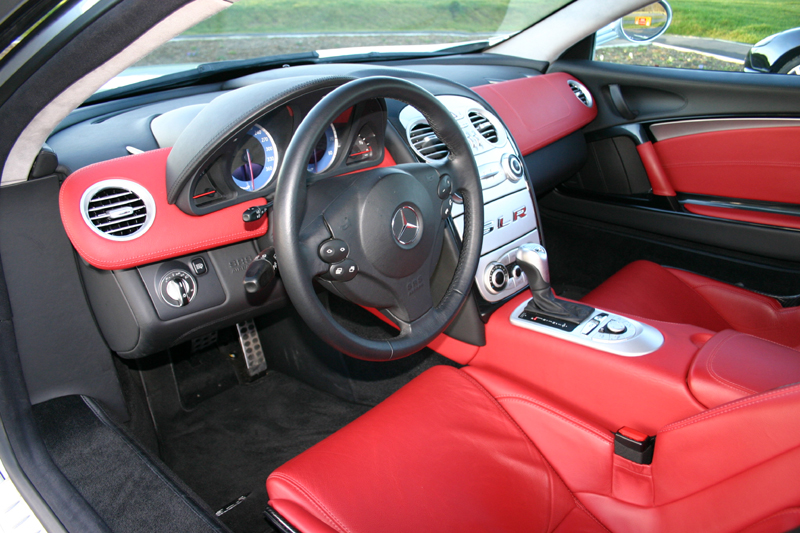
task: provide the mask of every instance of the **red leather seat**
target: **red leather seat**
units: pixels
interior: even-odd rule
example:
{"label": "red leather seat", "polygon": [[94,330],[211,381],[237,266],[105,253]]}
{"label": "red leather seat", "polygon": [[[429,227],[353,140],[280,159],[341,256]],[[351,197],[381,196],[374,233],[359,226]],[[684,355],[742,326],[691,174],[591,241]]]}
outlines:
{"label": "red leather seat", "polygon": [[466,532],[537,531],[605,531],[570,492],[524,432],[488,392],[466,373],[451,367],[433,367],[359,419],[276,470],[266,482],[271,506],[302,532],[322,533],[460,531]]}
{"label": "red leather seat", "polygon": [[612,432],[573,416],[530,391],[520,390],[513,380],[475,369],[431,368],[367,414],[276,470],[266,482],[271,506],[301,532],[486,531],[643,531],[647,532],[716,531],[780,532],[800,524],[800,385],[781,388],[732,402],[660,429],[652,465],[638,465],[613,454]]}
{"label": "red leather seat", "polygon": [[800,347],[800,307],[784,308],[774,299],[760,294],[685,271],[661,266],[647,261],[636,261],[626,266],[582,299],[583,303],[624,314],[677,323],[691,324],[717,332],[730,329],[749,334],[791,347]]}

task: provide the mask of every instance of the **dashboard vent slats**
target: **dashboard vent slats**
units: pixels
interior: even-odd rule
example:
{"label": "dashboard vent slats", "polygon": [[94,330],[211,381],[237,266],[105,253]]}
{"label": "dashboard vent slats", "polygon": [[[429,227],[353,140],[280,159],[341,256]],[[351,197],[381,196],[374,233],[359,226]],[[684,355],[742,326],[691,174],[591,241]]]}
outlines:
{"label": "dashboard vent slats", "polygon": [[415,151],[422,157],[429,160],[441,160],[445,158],[449,155],[449,151],[444,143],[438,137],[427,123],[421,122],[412,127],[409,133],[409,139]]}
{"label": "dashboard vent slats", "polygon": [[574,80],[569,80],[568,84],[570,88],[574,94],[584,105],[588,107],[592,107],[592,99],[591,95],[586,87]]}
{"label": "dashboard vent slats", "polygon": [[155,205],[152,197],[147,190],[135,183],[121,180],[110,180],[93,185],[84,193],[82,201],[82,212],[84,220],[93,231],[102,237],[112,240],[127,240],[136,238],[148,230],[155,213]]}
{"label": "dashboard vent slats", "polygon": [[489,142],[495,144],[498,142],[498,135],[495,126],[484,116],[474,111],[470,111],[468,116],[474,128]]}

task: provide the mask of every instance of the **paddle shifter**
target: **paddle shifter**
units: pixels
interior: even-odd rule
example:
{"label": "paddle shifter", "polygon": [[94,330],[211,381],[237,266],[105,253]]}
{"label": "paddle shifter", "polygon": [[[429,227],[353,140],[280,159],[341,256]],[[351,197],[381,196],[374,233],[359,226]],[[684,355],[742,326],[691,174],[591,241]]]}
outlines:
{"label": "paddle shifter", "polygon": [[564,300],[556,297],[551,290],[548,258],[545,248],[538,244],[522,244],[518,249],[516,255],[516,262],[526,274],[533,299],[526,305],[526,311],[548,317],[558,318],[572,322],[579,323],[585,319],[594,311],[592,307]]}

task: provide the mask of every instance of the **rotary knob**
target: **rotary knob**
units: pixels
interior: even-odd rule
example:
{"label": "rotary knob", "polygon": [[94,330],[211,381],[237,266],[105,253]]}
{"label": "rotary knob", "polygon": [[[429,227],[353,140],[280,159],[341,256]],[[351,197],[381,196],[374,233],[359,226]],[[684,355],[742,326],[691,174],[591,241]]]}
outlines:
{"label": "rotary knob", "polygon": [[197,290],[196,282],[193,276],[185,270],[176,269],[170,271],[163,276],[159,284],[159,290],[162,300],[170,306],[179,308],[188,305],[195,297]]}
{"label": "rotary knob", "polygon": [[512,154],[505,154],[502,158],[501,165],[508,180],[512,182],[517,182],[522,178],[524,171],[522,163],[516,155]]}
{"label": "rotary knob", "polygon": [[508,269],[502,263],[493,262],[488,265],[485,275],[485,283],[488,290],[493,294],[497,294],[506,288],[509,277]]}
{"label": "rotary knob", "polygon": [[615,335],[619,335],[624,333],[627,329],[625,324],[619,321],[615,320],[611,320],[606,324],[605,328],[607,332]]}

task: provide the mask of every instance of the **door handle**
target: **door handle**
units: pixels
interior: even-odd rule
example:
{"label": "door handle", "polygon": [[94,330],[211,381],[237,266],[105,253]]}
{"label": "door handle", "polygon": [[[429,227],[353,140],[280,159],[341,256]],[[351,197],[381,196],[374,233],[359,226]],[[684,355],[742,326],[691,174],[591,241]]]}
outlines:
{"label": "door handle", "polygon": [[627,104],[622,94],[621,87],[617,84],[612,84],[608,86],[611,99],[614,106],[619,115],[628,120],[632,120],[636,118],[638,112],[631,110]]}

